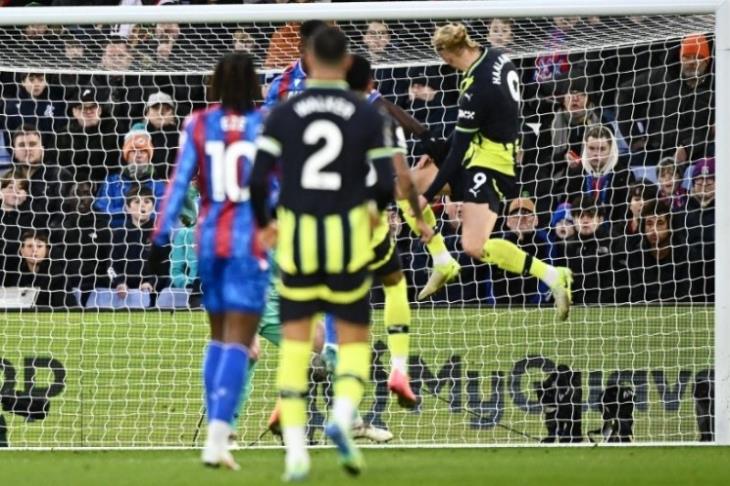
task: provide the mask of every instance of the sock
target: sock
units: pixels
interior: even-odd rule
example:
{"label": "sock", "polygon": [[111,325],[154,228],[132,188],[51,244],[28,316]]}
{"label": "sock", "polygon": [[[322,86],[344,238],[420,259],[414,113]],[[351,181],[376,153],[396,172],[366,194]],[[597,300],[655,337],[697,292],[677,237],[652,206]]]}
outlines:
{"label": "sock", "polygon": [[409,327],[411,320],[411,311],[408,300],[406,282],[404,277],[398,283],[392,286],[383,286],[385,298],[384,320],[388,335],[387,340],[391,358],[391,367],[407,373],[406,364],[409,351]]}
{"label": "sock", "polygon": [[[443,264],[448,263],[451,257],[446,247],[443,237],[440,233],[436,232],[431,240],[426,246],[429,253],[433,258],[435,264]],[[420,233],[417,228],[415,221],[415,217],[412,215],[410,203],[406,200],[398,200],[397,203],[400,208],[404,218],[413,232],[420,236]],[[423,211],[424,221],[431,227],[436,227],[436,218],[431,206],[426,206]]]}
{"label": "sock", "polygon": [[369,344],[365,342],[340,344],[340,354],[337,366],[334,388],[335,397],[332,412],[334,421],[348,428],[352,425],[353,418],[363,396],[365,383],[369,376],[371,356],[371,350]]}
{"label": "sock", "polygon": [[206,447],[213,445],[220,447],[225,447],[228,442],[228,438],[232,430],[230,426],[227,422],[215,419],[208,424],[208,428],[206,440]]}
{"label": "sock", "polygon": [[337,346],[337,336],[336,331],[335,320],[333,316],[329,314],[324,314],[324,343],[330,345]]}
{"label": "sock", "polygon": [[223,348],[223,343],[212,339],[208,344],[205,351],[203,362],[203,377],[205,397],[206,414],[209,421],[212,409],[212,397],[214,389],[215,378]]}
{"label": "sock", "polygon": [[249,357],[249,351],[246,346],[235,343],[228,343],[224,347],[216,374],[213,397],[211,420],[219,420],[231,424],[246,379]]}
{"label": "sock", "polygon": [[284,339],[281,345],[277,375],[277,386],[280,397],[280,419],[286,450],[287,464],[292,464],[306,456],[306,445],[305,428],[307,416],[306,411],[306,397],[308,386],[308,378],[307,374],[309,366],[312,345],[310,341],[297,341]]}
{"label": "sock", "polygon": [[255,373],[257,362],[256,360],[249,359],[246,380],[240,396],[236,406],[233,421],[231,425],[234,432],[237,428],[237,423],[243,409],[244,409],[252,390],[253,384],[253,378]]}
{"label": "sock", "polygon": [[558,272],[554,267],[537,258],[532,257],[513,243],[509,241],[500,239],[489,239],[484,247],[484,255],[482,261],[490,264],[494,264],[502,269],[513,273],[533,276],[541,280],[551,287],[558,281]]}

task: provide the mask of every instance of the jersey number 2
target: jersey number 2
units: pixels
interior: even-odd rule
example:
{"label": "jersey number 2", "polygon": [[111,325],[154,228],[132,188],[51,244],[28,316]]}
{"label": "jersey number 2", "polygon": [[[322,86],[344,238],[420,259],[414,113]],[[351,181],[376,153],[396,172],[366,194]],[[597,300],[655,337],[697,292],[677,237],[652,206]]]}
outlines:
{"label": "jersey number 2", "polygon": [[211,175],[212,197],[213,201],[220,202],[227,200],[235,203],[245,201],[250,198],[249,188],[239,186],[239,158],[244,157],[251,161],[255,158],[256,150],[255,145],[248,141],[237,141],[226,147],[223,141],[207,141],[205,145],[205,151],[211,161]]}
{"label": "jersey number 2", "polygon": [[304,189],[338,191],[342,186],[341,173],[322,170],[333,161],[341,154],[343,143],[342,133],[336,124],[327,120],[316,120],[308,125],[303,134],[303,142],[307,145],[316,145],[323,139],[326,143],[319,149],[310,155],[304,163],[301,175],[301,185]]}

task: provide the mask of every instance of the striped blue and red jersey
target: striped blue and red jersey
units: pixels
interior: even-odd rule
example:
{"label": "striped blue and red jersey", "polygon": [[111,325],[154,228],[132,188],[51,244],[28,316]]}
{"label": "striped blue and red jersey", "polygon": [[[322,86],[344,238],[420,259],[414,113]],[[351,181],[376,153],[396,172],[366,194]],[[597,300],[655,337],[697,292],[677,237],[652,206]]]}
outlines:
{"label": "striped blue and red jersey", "polygon": [[301,93],[305,88],[305,82],[307,75],[303,68],[301,60],[297,60],[292,63],[278,76],[271,82],[264,102],[264,106],[270,109],[291,97]]}
{"label": "striped blue and red jersey", "polygon": [[178,217],[191,182],[197,175],[197,183],[200,194],[200,209],[197,226],[197,241],[199,258],[239,258],[252,256],[261,259],[267,258],[258,248],[256,237],[256,225],[250,205],[249,181],[256,150],[254,142],[262,127],[263,115],[257,110],[241,113],[215,106],[203,111],[193,113],[186,121],[180,139],[180,145],[174,174],[168,186],[165,198],[152,240],[153,244],[164,245],[169,243],[171,232],[178,224]]}

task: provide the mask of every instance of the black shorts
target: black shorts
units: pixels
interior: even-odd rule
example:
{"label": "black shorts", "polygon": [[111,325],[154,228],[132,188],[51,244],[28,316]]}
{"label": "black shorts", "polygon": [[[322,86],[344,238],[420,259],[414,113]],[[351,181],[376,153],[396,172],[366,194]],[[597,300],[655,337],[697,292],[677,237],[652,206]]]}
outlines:
{"label": "black shorts", "polygon": [[369,293],[372,283],[371,273],[366,269],[353,273],[306,275],[289,275],[282,271],[278,288],[280,299],[280,319],[282,323],[288,321],[310,317],[321,312],[329,313],[335,317],[357,324],[370,325],[370,314]]}
{"label": "black shorts", "polygon": [[400,262],[400,257],[395,240],[391,235],[389,231],[384,238],[373,249],[374,256],[369,268],[373,273],[376,278],[381,278],[402,270]]}
{"label": "black shorts", "polygon": [[452,191],[452,200],[481,204],[488,204],[490,209],[498,215],[502,215],[502,205],[517,196],[517,188],[514,176],[510,176],[490,169],[472,166],[461,170],[450,184]]}

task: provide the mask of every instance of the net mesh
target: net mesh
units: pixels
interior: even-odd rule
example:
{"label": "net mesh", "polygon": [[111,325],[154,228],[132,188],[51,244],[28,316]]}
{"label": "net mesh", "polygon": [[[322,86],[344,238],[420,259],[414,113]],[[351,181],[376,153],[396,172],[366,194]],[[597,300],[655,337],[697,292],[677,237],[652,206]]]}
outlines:
{"label": "net mesh", "polygon": [[[397,216],[392,219],[413,308],[410,375],[422,402],[415,412],[402,411],[386,392],[388,361],[380,289],[373,289],[373,384],[360,410],[366,423],[391,431],[397,445],[527,444],[536,441],[623,440],[630,436],[638,442],[711,440],[712,399],[714,219],[714,89],[711,59],[704,67],[681,61],[680,46],[686,35],[701,32],[712,50],[712,15],[597,18],[462,19],[477,43],[505,48],[517,66],[522,86],[522,137],[519,155],[521,198],[508,204],[496,230],[533,255],[573,269],[576,306],[568,323],[556,322],[549,291],[534,279],[511,275],[465,257],[459,239],[459,204],[444,198],[435,208],[449,249],[462,265],[461,277],[427,302],[415,302],[415,292],[425,284],[431,264],[428,253]],[[242,48],[256,56],[264,84],[297,56],[297,24],[260,23],[231,25],[123,25],[3,28],[0,34],[2,213],[2,276],[0,344],[1,445],[20,447],[185,447],[201,445],[202,388],[199,369],[207,331],[193,255],[195,194],[174,238],[170,278],[151,279],[144,266],[149,225],[125,226],[125,193],[134,185],[146,186],[159,204],[174,163],[181,120],[193,110],[206,106],[204,87],[208,73],[223,51]],[[429,40],[437,21],[381,21],[338,23],[357,50],[372,59],[379,91],[439,136],[448,136],[456,120],[459,76],[435,57]],[[261,433],[275,401],[276,348],[264,339],[251,394],[238,423],[240,443],[250,443]],[[310,432],[313,443],[323,443],[321,429],[331,396],[326,376],[315,362],[310,398]],[[141,135],[140,150],[151,152],[152,170],[132,169],[126,161]],[[592,138],[595,148],[583,142],[586,132],[599,123],[609,129]],[[408,142],[412,164],[422,152],[413,138]],[[639,218],[642,205],[654,208],[653,218]],[[268,436],[257,443],[277,444]]]}

